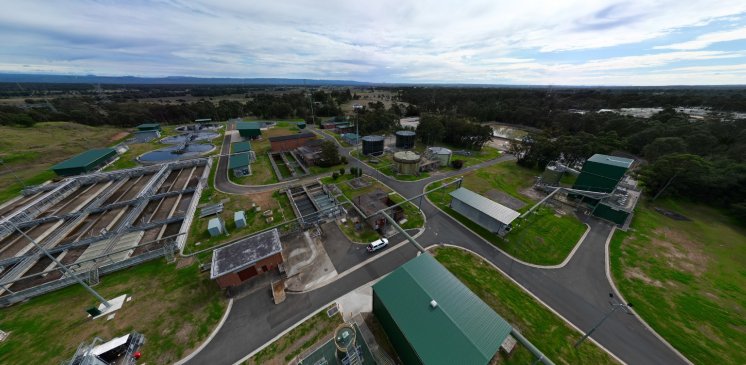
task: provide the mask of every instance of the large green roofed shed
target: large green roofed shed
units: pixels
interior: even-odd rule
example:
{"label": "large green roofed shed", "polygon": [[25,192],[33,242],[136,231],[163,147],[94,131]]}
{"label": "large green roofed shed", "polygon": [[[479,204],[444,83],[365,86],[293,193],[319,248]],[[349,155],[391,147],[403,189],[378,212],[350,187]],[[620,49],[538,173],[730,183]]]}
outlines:
{"label": "large green roofed shed", "polygon": [[159,123],[145,123],[138,125],[136,128],[140,131],[145,131],[160,130],[161,128]]}
{"label": "large green roofed shed", "polygon": [[249,165],[249,157],[248,153],[241,153],[237,154],[234,154],[230,156],[229,161],[229,169],[237,169],[244,168]]}
{"label": "large green roofed shed", "polygon": [[612,192],[634,161],[630,159],[621,157],[599,154],[595,154],[583,164],[581,172],[573,186],[574,189],[599,192]]}
{"label": "large green roofed shed", "polygon": [[385,330],[404,364],[448,365],[455,364],[488,364],[498,351],[501,345],[511,332],[511,326],[429,254],[422,254],[416,258],[406,263],[373,286],[373,311]]}
{"label": "large green roofed shed", "polygon": [[248,141],[243,141],[245,142],[241,142],[233,143],[233,153],[238,153],[251,151],[252,150],[251,143]]}
{"label": "large green roofed shed", "polygon": [[102,148],[98,149],[92,149],[75,156],[67,160],[61,162],[51,167],[51,168],[58,176],[69,176],[89,172],[94,170],[116,155],[116,150],[112,148]]}
{"label": "large green roofed shed", "polygon": [[246,138],[250,138],[257,137],[261,135],[261,129],[262,125],[257,122],[237,122],[236,128],[239,132],[240,136]]}

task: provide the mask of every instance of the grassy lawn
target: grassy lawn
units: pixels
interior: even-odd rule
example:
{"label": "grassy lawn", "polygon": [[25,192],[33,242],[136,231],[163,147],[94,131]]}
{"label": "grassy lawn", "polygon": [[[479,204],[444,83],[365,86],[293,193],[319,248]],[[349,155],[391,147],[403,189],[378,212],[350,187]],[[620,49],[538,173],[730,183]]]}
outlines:
{"label": "grassy lawn", "polygon": [[[454,248],[438,248],[435,252],[436,259],[441,263],[501,316],[516,328],[548,357],[558,364],[607,364],[616,363],[608,354],[590,342],[576,349],[572,346],[582,335],[573,329],[562,320],[486,262],[467,252]],[[531,364],[535,360],[530,352],[519,344],[514,350],[510,357],[501,356],[501,363],[512,364]]]}
{"label": "grassy lawn", "polygon": [[0,344],[0,364],[57,364],[73,355],[80,342],[92,340],[96,336],[108,340],[134,330],[146,335],[146,342],[142,350],[143,358],[139,361],[154,364],[173,363],[195,348],[207,337],[224,313],[226,302],[216,284],[210,280],[207,273],[200,274],[196,263],[180,269],[160,259],[103,277],[96,290],[109,299],[127,292],[133,299],[116,312],[116,317],[112,321],[88,319],[84,309],[97,303],[81,286],[72,286],[5,309],[0,309],[0,328],[11,333],[10,337]]}
{"label": "grassy lawn", "polygon": [[263,349],[247,360],[244,364],[248,365],[259,364],[286,364],[304,351],[310,348],[326,337],[333,335],[333,331],[338,325],[343,323],[342,316],[338,313],[329,318],[326,309],[325,309],[303,322],[280,338]]}
{"label": "grassy lawn", "polygon": [[[524,219],[519,219],[513,222],[514,229],[503,239],[478,225],[449,207],[451,197],[447,194],[458,188],[455,184],[448,187],[428,194],[428,198],[437,206],[488,241],[514,257],[526,262],[541,265],[555,265],[561,263],[575,246],[587,228],[571,214],[559,214],[555,210],[545,206],[539,208]],[[491,191],[498,190],[527,204],[517,211],[525,212],[538,200],[520,193],[531,186],[535,172],[519,166],[512,162],[504,162],[465,174],[462,186],[485,196]],[[434,182],[428,186],[428,190],[441,186],[443,182]]]}
{"label": "grassy lawn", "polygon": [[269,157],[266,153],[256,155],[256,161],[250,165],[252,174],[248,176],[236,177],[230,172],[230,178],[234,183],[244,185],[266,185],[280,182],[273,170],[270,162]]}
{"label": "grassy lawn", "polygon": [[[746,229],[715,209],[696,204],[674,201],[661,201],[654,204],[646,202],[638,204],[632,224],[633,230],[615,233],[610,245],[611,267],[615,282],[622,293],[644,320],[691,361],[698,364],[746,364]],[[692,221],[678,221],[656,212],[654,207],[661,207],[688,217]]]}
{"label": "grassy lawn", "polygon": [[124,129],[108,126],[94,127],[68,122],[42,122],[30,128],[0,126],[0,158],[4,163],[0,168],[0,203],[17,196],[24,186],[16,180],[16,176],[27,185],[36,185],[55,177],[54,173],[47,169],[53,165],[88,149],[109,146],[120,140],[124,135],[119,133]]}

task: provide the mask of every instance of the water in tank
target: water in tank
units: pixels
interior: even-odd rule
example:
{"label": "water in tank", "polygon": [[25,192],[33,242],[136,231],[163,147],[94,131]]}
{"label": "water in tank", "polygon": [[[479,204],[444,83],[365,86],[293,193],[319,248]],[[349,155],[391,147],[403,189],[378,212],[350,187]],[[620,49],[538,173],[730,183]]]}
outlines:
{"label": "water in tank", "polygon": [[369,135],[371,136],[366,136],[362,137],[362,149],[364,155],[379,155],[383,153],[384,149],[384,136]]}
{"label": "water in tank", "polygon": [[415,132],[406,130],[396,131],[396,148],[408,149],[413,148],[415,144],[415,139],[416,135]]}

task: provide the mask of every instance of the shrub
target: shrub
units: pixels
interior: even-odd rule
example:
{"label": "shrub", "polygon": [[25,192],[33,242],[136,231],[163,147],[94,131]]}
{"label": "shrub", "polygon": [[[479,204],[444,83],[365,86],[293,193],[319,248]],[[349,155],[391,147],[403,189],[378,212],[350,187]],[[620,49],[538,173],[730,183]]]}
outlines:
{"label": "shrub", "polygon": [[462,168],[464,164],[464,160],[458,159],[451,161],[451,166],[456,169],[460,169]]}
{"label": "shrub", "polygon": [[345,174],[345,168],[340,168],[339,171],[339,175],[342,176]]}
{"label": "shrub", "polygon": [[337,180],[339,178],[339,174],[338,172],[334,172],[332,175],[332,179],[335,180]]}

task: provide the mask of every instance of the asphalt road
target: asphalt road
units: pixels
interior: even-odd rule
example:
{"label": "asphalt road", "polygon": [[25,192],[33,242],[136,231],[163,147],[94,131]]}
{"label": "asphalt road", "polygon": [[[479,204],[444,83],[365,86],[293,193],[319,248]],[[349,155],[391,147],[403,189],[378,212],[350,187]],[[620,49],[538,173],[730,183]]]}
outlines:
{"label": "asphalt road", "polygon": [[[548,305],[582,330],[587,331],[610,309],[608,293],[612,290],[605,273],[605,243],[612,227],[607,223],[589,217],[580,217],[591,226],[591,230],[567,265],[559,269],[539,269],[516,262],[436,208],[425,200],[421,206],[427,217],[426,230],[417,240],[423,247],[444,243],[460,246],[476,252],[499,267]],[[338,280],[324,287],[302,294],[289,294],[287,300],[280,305],[273,305],[268,291],[260,291],[236,301],[226,323],[207,346],[191,360],[188,364],[232,364],[253,351],[320,307],[329,303],[348,292],[393,270],[416,255],[417,251],[409,244],[382,252],[373,261],[343,276]],[[617,311],[591,336],[625,362],[631,364],[687,364],[651,332],[634,316]],[[424,185],[449,175],[442,175],[416,182],[399,182],[361,163],[364,172],[379,179],[404,196],[411,197],[421,193]],[[227,184],[216,178],[220,190],[232,193],[253,192],[250,187]],[[504,160],[509,156],[468,168],[477,168]],[[533,339],[534,344],[541,349],[541,339]],[[227,178],[218,164],[218,174]],[[227,170],[227,158],[220,158],[224,162]]]}

